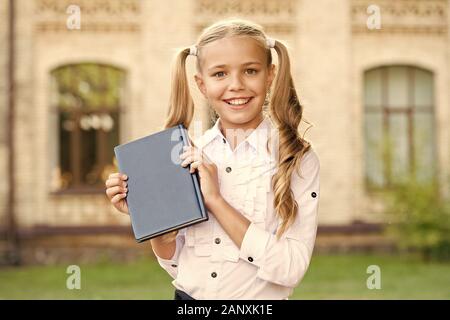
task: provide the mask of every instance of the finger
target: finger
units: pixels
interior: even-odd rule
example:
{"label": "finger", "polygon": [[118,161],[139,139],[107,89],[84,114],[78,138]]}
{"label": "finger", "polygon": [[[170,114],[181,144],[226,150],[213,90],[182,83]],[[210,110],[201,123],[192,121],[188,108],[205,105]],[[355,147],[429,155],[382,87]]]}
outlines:
{"label": "finger", "polygon": [[117,186],[127,187],[127,182],[118,178],[114,178],[112,179],[108,179],[105,183],[106,188]]}
{"label": "finger", "polygon": [[190,147],[186,147],[185,151],[184,152],[180,154],[180,159],[185,159],[190,156],[194,156],[199,153],[195,150],[196,149]]}
{"label": "finger", "polygon": [[193,155],[193,152],[191,150],[188,150],[184,151],[184,152],[180,154],[180,159],[184,159],[188,157],[189,156]]}
{"label": "finger", "polygon": [[199,154],[192,154],[188,156],[181,164],[183,167],[187,165],[192,162],[197,161],[203,161],[202,156]]}
{"label": "finger", "polygon": [[117,173],[113,173],[109,175],[108,179],[117,178],[124,180],[126,180],[128,178],[125,174],[118,172]]}
{"label": "finger", "polygon": [[122,180],[118,178],[112,178],[107,180],[106,179],[105,185],[107,188],[122,184]]}
{"label": "finger", "polygon": [[195,171],[202,162],[202,160],[197,160],[193,162],[192,162],[190,166],[190,171],[191,173]]}
{"label": "finger", "polygon": [[116,204],[121,200],[126,197],[127,194],[125,193],[120,193],[116,195],[111,199],[111,202],[114,204]]}
{"label": "finger", "polygon": [[193,147],[194,152],[200,156],[206,163],[213,163],[213,162],[203,151],[203,150],[196,147],[188,146],[186,146],[182,148],[186,148],[187,151],[191,151]]}
{"label": "finger", "polygon": [[117,178],[121,177],[120,176],[120,173],[118,172],[114,173],[111,173],[108,177],[108,179]]}
{"label": "finger", "polygon": [[126,188],[124,188],[120,186],[116,186],[114,187],[108,188],[106,191],[107,196],[111,199],[112,198],[117,194],[120,193],[125,193],[129,190]]}
{"label": "finger", "polygon": [[195,172],[195,170],[200,168],[202,166],[203,162],[204,161],[199,160],[194,162],[193,162],[190,167],[190,171],[191,173]]}
{"label": "finger", "polygon": [[194,161],[193,156],[189,156],[185,158],[181,164],[182,167],[184,167],[188,165],[189,164]]}
{"label": "finger", "polygon": [[106,194],[110,200],[111,199],[116,195],[116,194],[120,192],[120,187],[116,186],[117,187],[111,187],[106,189]]}

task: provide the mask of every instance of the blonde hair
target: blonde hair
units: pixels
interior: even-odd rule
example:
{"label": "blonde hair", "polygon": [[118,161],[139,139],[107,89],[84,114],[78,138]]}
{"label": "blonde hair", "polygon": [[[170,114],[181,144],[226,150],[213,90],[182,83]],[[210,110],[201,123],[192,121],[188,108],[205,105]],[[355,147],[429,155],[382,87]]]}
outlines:
{"label": "blonde hair", "polygon": [[[298,206],[291,189],[291,177],[294,170],[299,168],[300,161],[305,153],[310,149],[310,144],[299,135],[298,128],[302,119],[303,108],[300,103],[295,89],[290,69],[290,61],[286,45],[276,40],[274,48],[278,55],[278,71],[274,81],[272,94],[269,106],[269,116],[278,128],[279,134],[278,169],[272,178],[272,185],[274,192],[274,204],[275,212],[282,222],[277,231],[278,239],[294,223],[297,214]],[[176,56],[172,77],[172,86],[168,113],[165,127],[168,128],[183,123],[188,129],[194,115],[194,104],[189,89],[185,63],[190,51],[190,46],[180,50]],[[226,19],[218,22],[206,28],[199,37],[196,44],[197,50],[197,70],[201,70],[202,47],[207,44],[226,37],[239,36],[245,36],[254,39],[267,51],[267,66],[271,66],[272,60],[271,50],[266,43],[267,38],[261,26],[246,20],[238,19]],[[175,232],[168,234],[167,241],[172,240]]]}

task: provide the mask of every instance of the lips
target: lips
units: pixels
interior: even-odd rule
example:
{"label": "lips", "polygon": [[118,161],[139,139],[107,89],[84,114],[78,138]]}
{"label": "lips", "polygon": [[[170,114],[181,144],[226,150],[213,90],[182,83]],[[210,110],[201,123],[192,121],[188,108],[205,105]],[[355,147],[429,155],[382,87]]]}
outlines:
{"label": "lips", "polygon": [[241,109],[247,106],[249,102],[254,98],[252,97],[233,97],[235,98],[226,99],[222,100],[225,102],[233,109]]}

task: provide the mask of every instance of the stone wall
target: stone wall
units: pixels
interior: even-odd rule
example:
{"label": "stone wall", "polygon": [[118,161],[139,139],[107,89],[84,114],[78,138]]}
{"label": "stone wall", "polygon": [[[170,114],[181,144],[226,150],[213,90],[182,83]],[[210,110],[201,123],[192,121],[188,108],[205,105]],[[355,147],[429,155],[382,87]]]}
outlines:
{"label": "stone wall", "polygon": [[[366,191],[364,185],[362,75],[368,68],[389,64],[409,64],[427,68],[435,74],[438,159],[444,188],[450,189],[444,177],[448,174],[450,162],[449,139],[449,43],[448,2],[443,0],[394,2],[383,0],[378,1],[382,16],[382,30],[369,30],[366,25],[368,0],[319,0],[315,1],[271,0],[216,1],[212,0],[175,0],[170,2],[127,0],[110,0],[107,6],[99,6],[103,1],[73,0],[17,0],[16,37],[16,152],[15,156],[16,214],[21,230],[31,230],[37,226],[129,226],[129,217],[116,212],[109,203],[104,193],[76,195],[52,193],[50,187],[50,165],[56,133],[50,122],[52,116],[50,74],[55,68],[69,63],[96,62],[117,66],[126,72],[126,98],[121,120],[121,143],[161,130],[166,113],[169,96],[172,59],[176,49],[192,45],[203,27],[219,19],[233,16],[251,19],[263,25],[269,36],[282,41],[289,47],[294,80],[304,109],[304,118],[314,126],[304,136],[313,143],[321,162],[321,188],[320,225],[348,225],[357,220],[375,224],[385,221],[381,214],[382,203]],[[0,48],[0,173],[6,173],[6,73],[7,45]],[[196,108],[195,119],[203,121],[203,130],[207,129],[208,109],[193,81],[195,59],[189,56],[187,66]],[[71,4],[80,4],[82,20],[81,30],[70,30],[66,27],[67,7]],[[7,43],[7,0],[0,3],[0,43]],[[0,228],[4,228],[7,181],[0,178]],[[301,127],[302,133],[309,127],[305,122]]]}

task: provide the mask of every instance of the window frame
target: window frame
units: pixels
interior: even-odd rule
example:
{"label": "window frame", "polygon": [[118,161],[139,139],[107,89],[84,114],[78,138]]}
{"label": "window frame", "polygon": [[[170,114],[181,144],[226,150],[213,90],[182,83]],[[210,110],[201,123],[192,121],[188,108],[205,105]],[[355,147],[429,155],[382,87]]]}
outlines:
{"label": "window frame", "polygon": [[[392,172],[393,157],[385,152],[386,142],[389,138],[391,116],[395,114],[401,114],[405,115],[407,123],[408,159],[409,169],[407,175],[411,178],[416,179],[416,162],[414,134],[415,126],[414,127],[415,114],[425,112],[431,116],[432,120],[432,127],[435,128],[435,77],[432,71],[413,65],[384,65],[365,70],[363,73],[363,119],[364,154],[364,161],[367,161],[367,148],[369,148],[365,121],[367,113],[381,114],[382,128],[381,144],[383,149],[381,158],[383,162],[382,165],[383,185],[379,185],[370,181],[369,174],[367,166],[364,166],[364,183],[366,190],[370,193],[374,193],[388,191],[396,189],[399,182],[396,182]],[[392,107],[388,101],[389,93],[389,68],[401,67],[406,69],[407,75],[407,105],[402,107]],[[431,96],[432,104],[427,106],[421,105],[419,109],[415,101],[415,75],[416,71],[426,72],[430,77],[432,91]],[[368,73],[377,71],[380,72],[380,80],[381,90],[380,105],[374,105],[366,104],[366,84]],[[433,143],[434,159],[436,160],[437,153],[436,146],[436,129],[431,134],[433,138]],[[435,183],[437,176],[437,163],[432,168],[431,181]]]}
{"label": "window frame", "polygon": [[[109,69],[119,72],[120,84],[117,88],[120,92],[117,105],[112,107],[104,105],[95,110],[90,109],[87,106],[86,110],[80,110],[75,107],[71,110],[63,110],[57,101],[51,108],[56,116],[56,127],[52,128],[57,137],[56,139],[58,147],[52,151],[56,152],[56,166],[62,174],[61,142],[60,121],[61,114],[65,112],[72,115],[72,120],[78,123],[82,116],[107,114],[111,117],[116,120],[114,124],[117,128],[117,144],[120,144],[121,132],[121,115],[124,111],[124,91],[126,87],[127,75],[126,71],[113,65],[93,62],[79,62],[81,63],[67,64],[51,70],[50,75],[55,85],[53,94],[58,97],[59,93],[58,80],[54,73],[64,68],[72,69],[71,72],[77,72],[79,67],[85,65],[95,66],[102,73]],[[79,124],[74,126],[74,130],[70,135],[70,149],[69,156],[73,159],[69,162],[70,170],[76,182],[66,188],[56,189],[54,187],[50,190],[50,194],[54,195],[75,194],[100,194],[105,192],[104,179],[93,186],[83,182],[82,175],[82,129]],[[113,163],[108,163],[108,150],[109,138],[108,133],[101,129],[95,129],[96,148],[95,151],[96,165],[102,166],[104,171],[105,166],[112,165],[117,169],[117,163],[114,157]]]}

